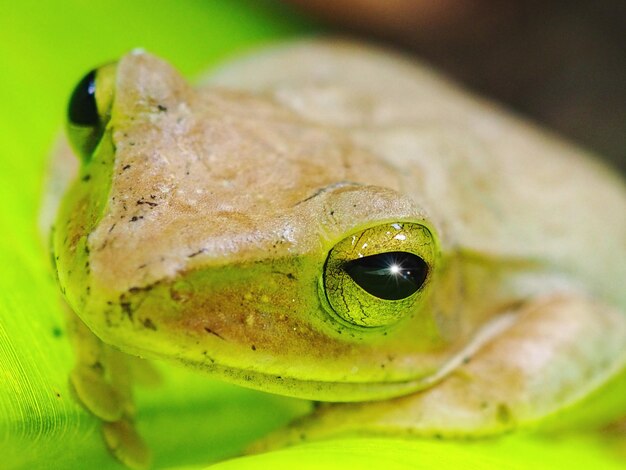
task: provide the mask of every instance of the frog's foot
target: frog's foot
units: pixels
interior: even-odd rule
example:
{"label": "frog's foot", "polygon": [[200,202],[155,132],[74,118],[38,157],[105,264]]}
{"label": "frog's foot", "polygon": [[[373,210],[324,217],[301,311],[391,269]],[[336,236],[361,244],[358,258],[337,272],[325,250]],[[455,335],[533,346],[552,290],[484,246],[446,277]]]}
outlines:
{"label": "frog's foot", "polygon": [[76,354],[76,365],[70,375],[70,381],[77,397],[84,407],[103,422],[103,433],[106,444],[117,459],[130,468],[139,469],[147,468],[150,464],[150,451],[134,428],[133,419],[135,412],[131,390],[132,378],[135,359],[107,345],[94,335],[90,329],[72,312],[69,319],[69,329]]}
{"label": "frog's foot", "polygon": [[108,447],[117,459],[129,467],[135,469],[141,469],[149,467],[151,459],[150,451],[141,437],[137,432],[132,421],[126,418],[114,421],[103,423],[103,433],[105,441]]}
{"label": "frog's foot", "polygon": [[626,317],[611,308],[582,298],[554,297],[530,302],[520,308],[512,325],[491,340],[447,377],[430,388],[407,396],[379,402],[327,404],[320,406],[310,415],[256,443],[248,450],[257,452],[310,440],[323,439],[340,435],[416,435],[426,437],[476,437],[496,434],[518,428],[541,424],[548,428],[605,422],[611,417],[626,413],[623,392],[626,381]]}

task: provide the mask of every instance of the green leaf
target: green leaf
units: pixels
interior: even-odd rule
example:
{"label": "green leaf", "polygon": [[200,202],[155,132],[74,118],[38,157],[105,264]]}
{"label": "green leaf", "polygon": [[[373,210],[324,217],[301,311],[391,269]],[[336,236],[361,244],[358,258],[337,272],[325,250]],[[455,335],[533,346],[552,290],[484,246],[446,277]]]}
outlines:
{"label": "green leaf", "polygon": [[470,468],[474,470],[502,469],[521,470],[530,469],[586,468],[623,469],[623,461],[607,456],[605,446],[591,438],[541,439],[526,437],[506,437],[501,439],[469,441],[442,441],[381,438],[342,439],[305,445],[252,457],[247,457],[231,460],[211,467],[212,470],[248,470],[266,468],[276,470],[297,468],[303,470],[323,468],[327,470],[363,469],[367,468],[391,470],[449,469]]}

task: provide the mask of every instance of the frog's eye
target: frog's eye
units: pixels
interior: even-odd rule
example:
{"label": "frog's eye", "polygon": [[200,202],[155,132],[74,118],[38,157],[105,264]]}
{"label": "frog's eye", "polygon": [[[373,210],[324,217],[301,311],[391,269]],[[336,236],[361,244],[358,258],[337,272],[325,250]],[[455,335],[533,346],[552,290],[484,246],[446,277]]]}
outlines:
{"label": "frog's eye", "polygon": [[345,263],[343,269],[357,285],[373,296],[385,300],[398,300],[406,298],[418,291],[423,285],[427,275],[428,267],[425,261],[417,255],[407,252],[388,252],[356,259]]}
{"label": "frog's eye", "polygon": [[323,278],[323,287],[324,295],[333,311],[342,319],[354,325],[369,327],[390,325],[402,318],[416,312],[424,295],[437,252],[437,246],[430,231],[425,226],[415,223],[395,223],[370,228],[346,238],[338,243],[330,252],[326,261]]}
{"label": "frog's eye", "polygon": [[112,106],[116,64],[109,64],[91,71],[85,75],[76,86],[70,98],[68,108],[68,137],[75,150],[85,162],[89,161],[103,134],[110,117],[110,110]]}

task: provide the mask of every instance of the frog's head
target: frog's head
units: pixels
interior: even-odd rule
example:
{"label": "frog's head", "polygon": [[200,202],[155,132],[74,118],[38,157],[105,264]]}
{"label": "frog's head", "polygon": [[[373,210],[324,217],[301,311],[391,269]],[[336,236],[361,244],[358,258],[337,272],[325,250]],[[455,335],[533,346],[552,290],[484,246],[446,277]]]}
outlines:
{"label": "frog's head", "polygon": [[393,395],[423,386],[458,347],[449,337],[446,320],[432,306],[430,293],[441,269],[438,236],[418,206],[400,192],[400,175],[385,162],[355,145],[343,131],[309,122],[270,97],[217,88],[193,89],[166,62],[137,51],[86,76],[73,93],[69,109],[69,136],[81,161],[80,174],[66,196],[56,224],[54,247],[61,286],[75,311],[104,341],[141,356],[170,358],[251,387],[319,399],[367,399]]}

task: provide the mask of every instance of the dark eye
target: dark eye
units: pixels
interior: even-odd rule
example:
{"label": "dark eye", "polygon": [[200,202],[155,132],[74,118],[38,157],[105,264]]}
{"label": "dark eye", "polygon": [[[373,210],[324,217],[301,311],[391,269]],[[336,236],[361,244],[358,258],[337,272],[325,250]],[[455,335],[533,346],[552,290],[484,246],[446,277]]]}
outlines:
{"label": "dark eye", "polygon": [[437,241],[433,232],[423,224],[409,222],[376,225],[350,235],[340,241],[329,251],[323,271],[323,294],[333,312],[341,319],[353,325],[364,327],[389,326],[420,311],[424,304],[430,284],[427,280],[438,259]]}
{"label": "dark eye", "polygon": [[371,295],[384,300],[399,300],[409,297],[420,289],[426,280],[428,269],[427,263],[421,258],[413,253],[396,251],[367,256],[346,262],[343,266],[344,271],[351,277],[354,282]]}
{"label": "dark eye", "polygon": [[100,117],[98,111],[95,92],[96,88],[96,71],[92,70],[86,75],[82,79],[75,88],[70,99],[68,109],[68,118],[70,123],[79,126],[98,126],[100,122]]}
{"label": "dark eye", "polygon": [[67,123],[68,137],[75,150],[85,162],[89,162],[103,135],[110,116],[110,110],[112,103],[116,71],[116,64],[109,64],[96,69],[92,70],[81,79],[72,92],[68,105]]}

